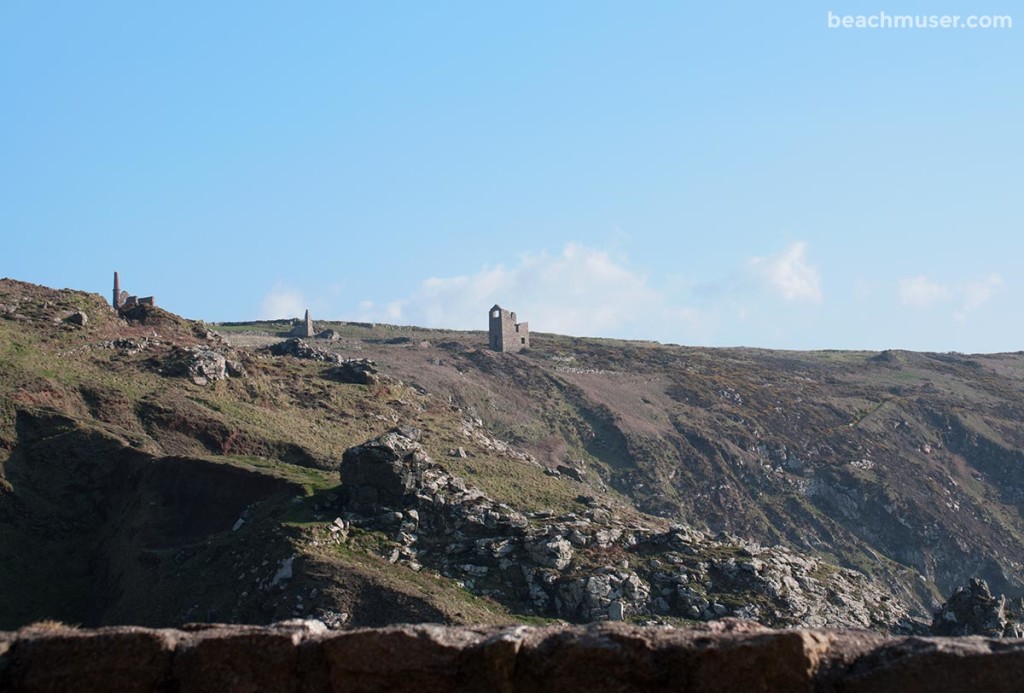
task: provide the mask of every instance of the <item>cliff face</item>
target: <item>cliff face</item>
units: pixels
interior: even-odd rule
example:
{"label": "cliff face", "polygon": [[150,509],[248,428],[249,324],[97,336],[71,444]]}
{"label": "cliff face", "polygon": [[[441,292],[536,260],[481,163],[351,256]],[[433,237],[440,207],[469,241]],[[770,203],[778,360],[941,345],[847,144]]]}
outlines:
{"label": "cliff face", "polygon": [[0,634],[0,689],[12,691],[183,691],[216,690],[335,691],[498,691],[543,690],[592,693],[654,690],[913,693],[917,691],[1017,691],[1024,676],[1024,642],[965,638],[885,638],[859,631],[769,630],[744,622],[715,622],[698,631],[606,625],[586,628],[466,628],[411,626],[331,633],[319,622],[299,621],[268,627],[208,626],[185,631],[122,628],[82,631],[50,626]]}

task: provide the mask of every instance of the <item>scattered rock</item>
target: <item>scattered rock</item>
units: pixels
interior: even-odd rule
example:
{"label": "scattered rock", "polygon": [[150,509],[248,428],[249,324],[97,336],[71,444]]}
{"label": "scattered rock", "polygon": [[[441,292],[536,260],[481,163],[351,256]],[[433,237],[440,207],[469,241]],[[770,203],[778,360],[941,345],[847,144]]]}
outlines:
{"label": "scattered rock", "polygon": [[292,579],[293,575],[293,567],[294,557],[289,557],[282,560],[278,569],[274,575],[270,583],[271,588],[276,587],[281,584],[281,583]]}
{"label": "scattered rock", "polygon": [[145,338],[138,340],[127,338],[120,338],[104,343],[103,347],[131,353],[135,353],[139,351],[145,350],[149,347],[151,343],[160,343],[156,340],[152,340]]}
{"label": "scattered rock", "polygon": [[88,322],[88,317],[86,313],[82,311],[76,311],[64,318],[63,322],[77,326],[84,327]]}

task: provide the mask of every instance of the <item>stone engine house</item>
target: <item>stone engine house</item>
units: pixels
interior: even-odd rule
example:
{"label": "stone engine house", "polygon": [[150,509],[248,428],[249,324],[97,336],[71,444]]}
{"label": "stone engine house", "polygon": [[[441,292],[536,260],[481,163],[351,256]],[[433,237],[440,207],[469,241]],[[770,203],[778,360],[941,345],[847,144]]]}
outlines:
{"label": "stone engine house", "polygon": [[131,295],[126,291],[121,290],[120,285],[119,274],[115,270],[113,280],[112,307],[119,311],[126,311],[137,306],[155,306],[155,300],[153,296],[142,297]]}
{"label": "stone engine house", "polygon": [[528,322],[516,323],[516,313],[502,309],[499,305],[495,304],[489,311],[489,347],[494,351],[515,353],[530,347]]}

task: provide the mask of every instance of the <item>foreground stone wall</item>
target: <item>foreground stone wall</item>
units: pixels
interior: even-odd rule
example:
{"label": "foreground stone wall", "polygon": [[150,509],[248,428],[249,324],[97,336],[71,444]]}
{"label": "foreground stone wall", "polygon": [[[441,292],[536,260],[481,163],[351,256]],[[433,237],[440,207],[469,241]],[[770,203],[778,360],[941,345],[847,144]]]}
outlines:
{"label": "foreground stone wall", "polygon": [[185,630],[156,630],[128,627],[82,630],[45,626],[0,634],[0,691],[417,691],[624,691],[671,690],[694,691],[834,691],[838,692],[1019,691],[1024,687],[1024,640],[994,640],[979,638],[889,638],[862,631],[769,630],[743,621],[715,622],[702,629],[684,630],[606,624],[592,627],[498,628],[415,626],[328,632],[321,623],[305,621],[268,626],[200,626]]}

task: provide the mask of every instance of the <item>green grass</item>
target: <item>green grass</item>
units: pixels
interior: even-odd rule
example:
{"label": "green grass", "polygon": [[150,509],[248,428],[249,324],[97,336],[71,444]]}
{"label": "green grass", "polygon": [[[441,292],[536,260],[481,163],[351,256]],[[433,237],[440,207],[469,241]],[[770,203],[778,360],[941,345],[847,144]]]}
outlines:
{"label": "green grass", "polygon": [[838,572],[838,568],[834,565],[828,562],[823,561],[819,561],[815,567],[808,572],[809,576],[814,578],[823,583],[827,583],[830,578]]}
{"label": "green grass", "polygon": [[852,351],[825,350],[814,351],[806,352],[806,356],[818,361],[833,363],[861,364],[865,362],[867,358],[874,355],[874,352]]}
{"label": "green grass", "polygon": [[338,485],[337,473],[289,464],[275,459],[257,457],[253,456],[207,456],[203,458],[211,462],[227,464],[252,471],[257,471],[298,484],[303,488],[307,496],[312,495],[320,491],[331,489]]}
{"label": "green grass", "polygon": [[441,458],[443,466],[492,497],[508,503],[518,509],[531,511],[550,510],[557,513],[579,510],[580,506],[574,499],[584,491],[580,484],[546,475],[541,468],[518,460],[498,456],[467,460],[456,458]]}

